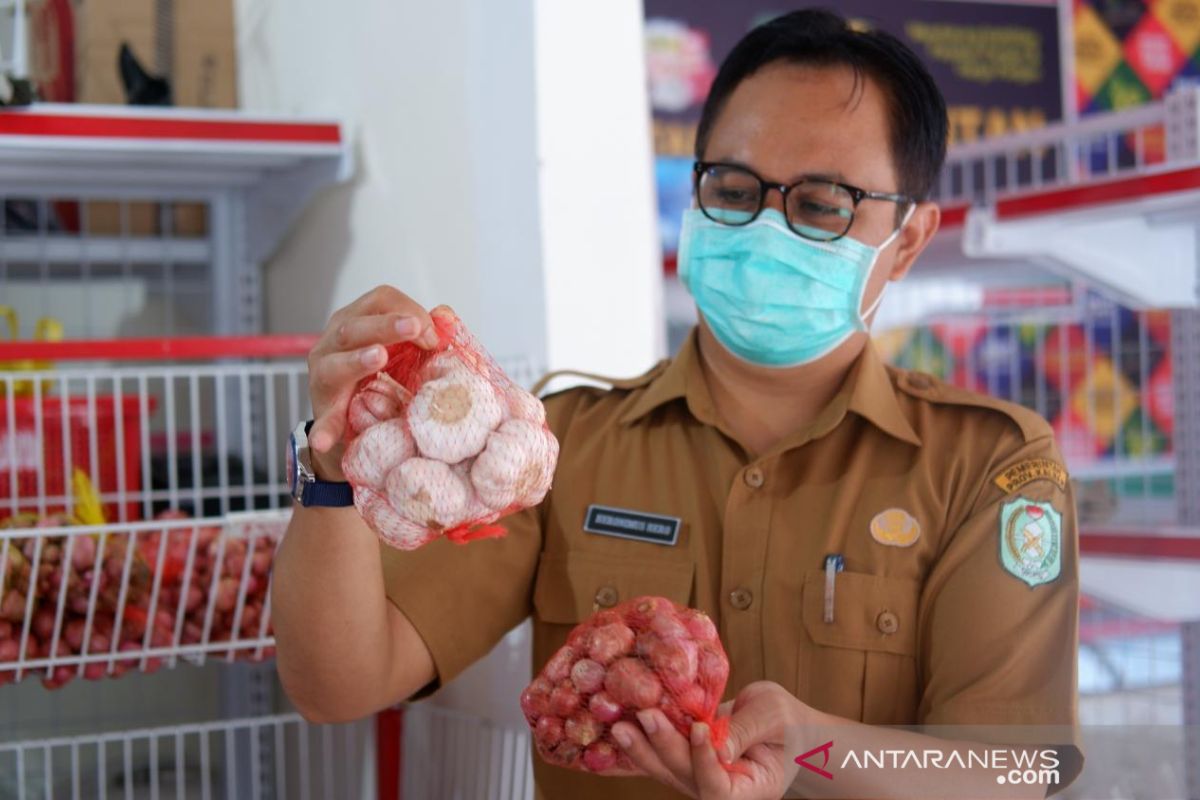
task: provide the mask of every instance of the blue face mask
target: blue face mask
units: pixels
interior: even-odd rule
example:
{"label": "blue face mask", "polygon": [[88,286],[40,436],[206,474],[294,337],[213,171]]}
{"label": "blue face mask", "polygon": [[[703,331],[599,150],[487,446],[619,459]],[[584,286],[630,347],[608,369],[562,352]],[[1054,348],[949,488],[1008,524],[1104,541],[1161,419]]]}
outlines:
{"label": "blue face mask", "polygon": [[789,229],[782,213],[766,208],[756,220],[744,226],[726,226],[708,219],[699,208],[685,211],[678,253],[679,275],[713,333],[726,349],[747,361],[764,366],[785,367],[809,363],[827,355],[856,332],[869,330],[865,320],[878,305],[879,299],[863,313],[860,309],[867,281],[880,252],[893,242],[903,225],[876,248],[847,237],[829,243],[806,240]]}

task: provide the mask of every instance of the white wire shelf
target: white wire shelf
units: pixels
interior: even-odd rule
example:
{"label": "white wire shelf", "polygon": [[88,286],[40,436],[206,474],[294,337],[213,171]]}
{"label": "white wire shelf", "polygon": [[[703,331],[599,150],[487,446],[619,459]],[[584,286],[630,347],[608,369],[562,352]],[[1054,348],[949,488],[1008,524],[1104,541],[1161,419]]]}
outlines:
{"label": "white wire shelf", "polygon": [[957,146],[950,150],[935,193],[943,208],[943,241],[927,253],[921,269],[977,275],[988,280],[1027,280],[1029,264],[1064,278],[1079,277],[1136,307],[1200,307],[1196,222],[1200,201],[1200,87],[1181,84],[1160,100],[1131,109]]}
{"label": "white wire shelf", "polygon": [[0,254],[7,263],[50,264],[54,265],[103,264],[208,264],[213,256],[213,249],[207,238],[193,237],[138,237],[94,236],[83,237],[59,234],[40,235],[34,234],[10,234],[0,238]]}
{"label": "white wire shelf", "polygon": [[17,800],[58,797],[133,800],[168,797],[184,800],[219,798],[295,798],[299,800],[350,800],[369,796],[373,735],[371,719],[337,726],[314,726],[295,714],[275,715],[7,743],[0,743],[0,796]]}
{"label": "white wire shelf", "polygon": [[49,689],[79,678],[118,677],[131,670],[150,672],[184,662],[203,665],[208,659],[261,660],[274,654],[270,623],[270,589],[272,557],[286,527],[290,511],[240,513],[219,519],[166,518],[147,522],[82,526],[53,525],[56,517],[43,518],[39,527],[0,530],[0,684],[38,676]]}
{"label": "white wire shelf", "polygon": [[[407,798],[460,798],[464,800],[529,800],[534,796],[531,738],[528,726],[498,723],[428,702],[404,706],[402,754],[401,796]],[[382,737],[378,756],[382,761],[400,755],[386,751]]]}

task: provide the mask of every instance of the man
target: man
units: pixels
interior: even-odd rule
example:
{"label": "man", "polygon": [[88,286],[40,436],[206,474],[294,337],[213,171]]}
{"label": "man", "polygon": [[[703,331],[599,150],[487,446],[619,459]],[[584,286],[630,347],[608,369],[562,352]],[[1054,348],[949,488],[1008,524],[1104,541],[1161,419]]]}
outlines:
{"label": "man", "polygon": [[[887,283],[902,278],[938,229],[939,209],[926,199],[945,155],[946,113],[939,91],[913,52],[887,34],[855,32],[832,13],[802,10],[749,32],[722,65],[704,109],[696,144],[695,205],[685,216],[680,249],[680,275],[696,300],[703,321],[675,359],[636,379],[558,393],[544,402],[562,450],[554,487],[542,505],[507,520],[508,537],[459,547],[440,541],[409,554],[381,548],[352,509],[298,508],[277,560],[273,606],[281,678],[299,710],[318,722],[355,718],[448,681],[526,617],[533,615],[535,669],[563,643],[570,629],[599,608],[648,593],[707,611],[717,623],[732,664],[729,752],[715,752],[702,725],[685,738],[656,710],[613,728],[640,777],[595,776],[535,763],[540,796],[555,798],[771,798],[793,792],[807,796],[1042,796],[1046,788],[1005,785],[982,770],[840,771],[802,769],[795,759],[829,739],[834,756],[852,750],[954,750],[963,744],[879,725],[1039,726],[1031,736],[988,727],[964,737],[1051,747],[1065,784],[1079,768],[1075,749],[1077,546],[1073,499],[1048,424],[1029,411],[884,366],[867,338],[869,323]],[[400,341],[433,344],[428,314],[403,293],[383,286],[336,313],[309,359],[315,422],[309,431],[318,479],[337,481],[346,406],[356,381],[384,365],[384,345]],[[596,506],[627,520],[646,513],[662,517],[668,536],[619,536],[596,520]]]}

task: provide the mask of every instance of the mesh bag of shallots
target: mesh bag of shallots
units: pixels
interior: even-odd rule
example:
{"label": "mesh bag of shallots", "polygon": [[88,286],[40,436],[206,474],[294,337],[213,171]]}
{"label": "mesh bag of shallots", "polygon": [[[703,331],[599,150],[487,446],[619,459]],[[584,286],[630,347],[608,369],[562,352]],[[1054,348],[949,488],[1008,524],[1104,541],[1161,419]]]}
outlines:
{"label": "mesh bag of shallots", "polygon": [[385,368],[359,385],[347,412],[350,441],[342,460],[343,471],[354,490],[355,505],[367,524],[388,544],[399,549],[413,550],[443,535],[456,543],[504,535],[504,529],[494,523],[505,515],[539,504],[549,490],[560,447],[547,425],[542,402],[513,382],[498,366],[450,308],[441,305],[430,312],[440,343],[430,351],[408,342],[390,347]]}
{"label": "mesh bag of shallots", "polygon": [[701,611],[686,608],[660,597],[640,597],[597,613],[577,626],[520,697],[520,704],[533,733],[536,750],[545,761],[558,766],[596,772],[632,766],[611,737],[611,725],[623,720],[637,724],[635,714],[642,709],[658,708],[685,737],[695,721],[710,724],[715,747],[723,744],[728,718],[717,718],[717,711],[729,674],[729,663],[712,620]]}

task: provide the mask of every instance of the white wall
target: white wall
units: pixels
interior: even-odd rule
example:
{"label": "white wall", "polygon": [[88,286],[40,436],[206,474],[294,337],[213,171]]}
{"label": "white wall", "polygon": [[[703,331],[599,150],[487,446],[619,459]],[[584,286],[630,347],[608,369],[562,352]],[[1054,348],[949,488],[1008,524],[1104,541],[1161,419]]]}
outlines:
{"label": "white wall", "polygon": [[266,270],[267,319],[270,330],[317,330],[332,311],[378,283],[393,283],[429,307],[442,302],[454,306],[499,358],[528,353],[544,364],[545,317],[543,312],[535,146],[532,9],[529,1],[442,0],[418,3],[372,0],[332,5],[324,0],[239,0],[239,87],[244,108],[259,111],[337,116],[349,122],[355,131],[357,174],[352,184],[329,191],[306,213]]}

